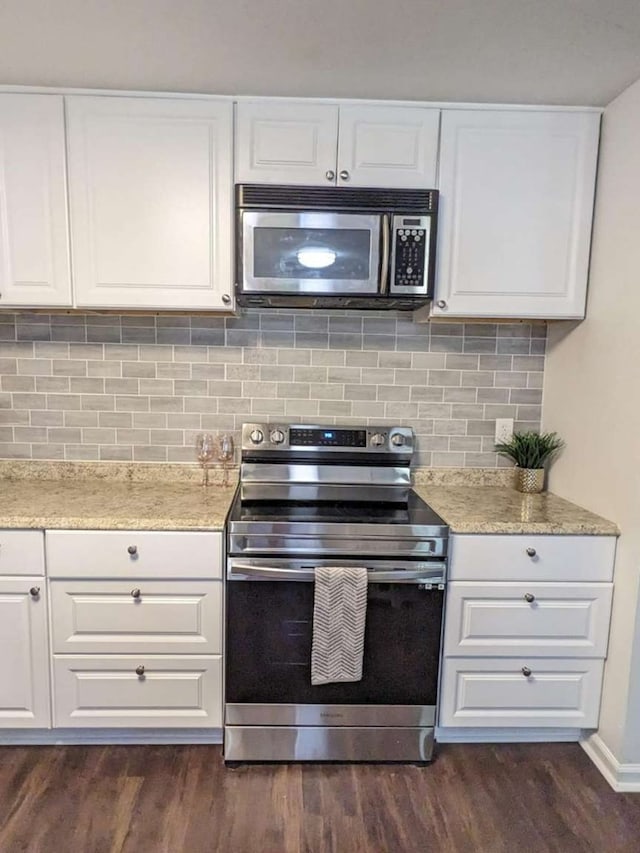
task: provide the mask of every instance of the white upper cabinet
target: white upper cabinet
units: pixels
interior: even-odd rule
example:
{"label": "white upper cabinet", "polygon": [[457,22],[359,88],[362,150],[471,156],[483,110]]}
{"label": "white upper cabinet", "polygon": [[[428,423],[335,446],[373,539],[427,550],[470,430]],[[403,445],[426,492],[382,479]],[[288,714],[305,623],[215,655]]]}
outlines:
{"label": "white upper cabinet", "polygon": [[357,106],[309,103],[302,101],[242,101],[236,105],[236,182],[241,183],[257,183],[432,188],[436,183],[439,109],[379,105]]}
{"label": "white upper cabinet", "polygon": [[440,204],[436,293],[431,314],[435,316],[547,318],[580,318],[584,317],[600,117],[597,112],[513,110],[443,110],[442,117],[440,156]]}
{"label": "white upper cabinet", "polygon": [[64,114],[62,95],[0,94],[0,307],[71,305],[71,285],[69,259],[65,167]]}
{"label": "white upper cabinet", "polygon": [[75,302],[78,307],[178,309],[231,309],[233,288],[232,215],[232,106],[229,101],[155,98],[69,96],[67,100],[70,206]]}
{"label": "white upper cabinet", "polygon": [[241,102],[236,105],[236,183],[308,184],[335,183],[336,153],[338,126],[338,106],[286,100],[281,102]]}

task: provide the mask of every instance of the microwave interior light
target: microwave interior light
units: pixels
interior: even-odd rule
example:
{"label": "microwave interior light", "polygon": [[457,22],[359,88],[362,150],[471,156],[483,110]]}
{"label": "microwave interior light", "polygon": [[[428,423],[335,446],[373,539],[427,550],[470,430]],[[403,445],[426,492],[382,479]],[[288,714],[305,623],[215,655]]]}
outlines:
{"label": "microwave interior light", "polygon": [[296,255],[299,264],[307,268],[314,269],[322,269],[330,266],[335,263],[337,257],[337,253],[329,248],[319,247],[307,247],[299,250]]}

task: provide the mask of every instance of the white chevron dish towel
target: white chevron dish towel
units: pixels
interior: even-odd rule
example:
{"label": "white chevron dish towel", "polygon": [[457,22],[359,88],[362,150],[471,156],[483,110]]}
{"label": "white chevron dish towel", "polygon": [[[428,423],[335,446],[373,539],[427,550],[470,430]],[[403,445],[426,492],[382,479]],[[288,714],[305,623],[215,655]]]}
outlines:
{"label": "white chevron dish towel", "polygon": [[311,665],[311,684],[318,685],[339,682],[356,682],[362,679],[364,644],[367,601],[367,569],[359,567],[316,567]]}

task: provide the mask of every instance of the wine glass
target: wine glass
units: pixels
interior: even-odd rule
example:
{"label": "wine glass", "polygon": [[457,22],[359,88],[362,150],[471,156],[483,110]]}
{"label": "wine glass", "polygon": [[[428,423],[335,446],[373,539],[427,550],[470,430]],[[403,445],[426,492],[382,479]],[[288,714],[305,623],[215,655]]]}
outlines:
{"label": "wine glass", "polygon": [[224,434],[218,437],[217,452],[217,459],[221,462],[223,469],[223,480],[222,485],[225,487],[229,485],[229,463],[233,461],[235,452],[233,437],[228,434]]}
{"label": "wine glass", "polygon": [[210,433],[201,433],[196,436],[195,446],[197,459],[203,470],[203,477],[202,486],[209,486],[209,471],[208,464],[215,458],[216,452],[215,443],[213,437]]}

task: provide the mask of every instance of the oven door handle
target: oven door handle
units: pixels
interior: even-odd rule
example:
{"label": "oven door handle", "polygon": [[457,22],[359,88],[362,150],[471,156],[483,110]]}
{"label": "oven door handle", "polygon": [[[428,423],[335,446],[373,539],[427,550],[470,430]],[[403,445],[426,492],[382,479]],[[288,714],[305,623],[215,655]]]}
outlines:
{"label": "oven door handle", "polygon": [[[229,567],[227,576],[229,580],[262,580],[301,581],[312,582],[315,578],[314,569],[297,569],[260,566],[232,563]],[[368,583],[443,583],[445,578],[446,564],[441,562],[431,564],[428,568],[423,568],[416,570],[404,570],[386,571],[368,570]]]}

